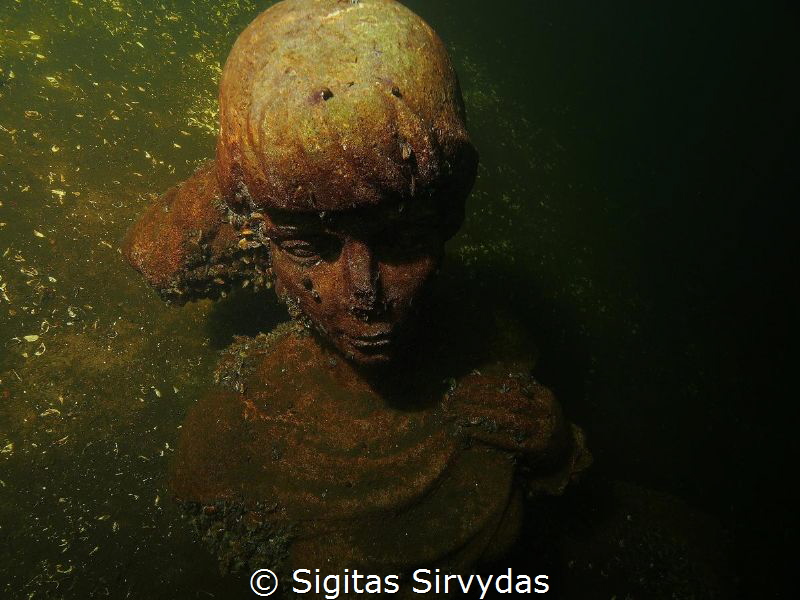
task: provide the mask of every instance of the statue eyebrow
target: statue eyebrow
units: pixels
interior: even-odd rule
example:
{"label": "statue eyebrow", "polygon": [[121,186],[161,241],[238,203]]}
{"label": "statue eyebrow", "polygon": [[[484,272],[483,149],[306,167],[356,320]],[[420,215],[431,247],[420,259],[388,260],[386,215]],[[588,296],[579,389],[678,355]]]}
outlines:
{"label": "statue eyebrow", "polygon": [[428,228],[437,225],[441,215],[434,207],[407,206],[405,210],[396,211],[396,207],[370,207],[366,209],[320,212],[297,212],[278,209],[268,211],[270,221],[265,232],[268,237],[283,239],[297,238],[309,236],[346,234],[360,236],[378,236],[400,230]]}
{"label": "statue eyebrow", "polygon": [[319,230],[324,229],[321,216],[317,213],[293,213],[286,211],[271,211],[268,212],[270,219],[270,223],[268,227],[271,230],[290,233],[308,229]]}
{"label": "statue eyebrow", "polygon": [[268,227],[266,231],[267,237],[275,237],[284,238],[299,237],[310,234],[317,235],[324,232],[324,229],[320,227],[307,227],[291,225],[275,225]]}

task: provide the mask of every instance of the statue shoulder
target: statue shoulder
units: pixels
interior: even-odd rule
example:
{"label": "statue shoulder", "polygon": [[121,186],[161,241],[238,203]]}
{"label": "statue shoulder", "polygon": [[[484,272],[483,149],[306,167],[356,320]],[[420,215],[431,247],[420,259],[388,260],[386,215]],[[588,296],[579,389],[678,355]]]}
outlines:
{"label": "statue shoulder", "polygon": [[255,405],[263,390],[264,384],[258,371],[269,357],[283,354],[287,346],[294,346],[305,334],[297,324],[291,322],[281,324],[268,334],[261,334],[255,337],[240,336],[223,352],[214,375],[217,385],[204,394],[190,409],[185,420],[172,466],[171,488],[178,499],[211,503],[221,500],[228,501],[241,497],[243,491],[249,490],[264,476],[259,467],[274,449],[255,442],[272,440],[273,430]]}
{"label": "statue shoulder", "polygon": [[305,327],[296,321],[292,320],[280,324],[268,333],[262,333],[254,337],[236,336],[233,343],[222,352],[214,374],[214,380],[218,385],[236,392],[243,393],[247,391],[250,381],[256,372],[259,365],[272,356],[284,356],[283,350],[295,350],[306,345],[309,341],[309,332]]}
{"label": "statue shoulder", "polygon": [[558,494],[574,478],[590,464],[591,458],[586,448],[583,431],[565,418],[560,405],[552,391],[527,375],[513,373],[502,376],[473,372],[454,384],[444,400],[445,413],[454,426],[454,433],[469,443],[479,443],[509,452],[518,457],[532,489],[539,492]]}

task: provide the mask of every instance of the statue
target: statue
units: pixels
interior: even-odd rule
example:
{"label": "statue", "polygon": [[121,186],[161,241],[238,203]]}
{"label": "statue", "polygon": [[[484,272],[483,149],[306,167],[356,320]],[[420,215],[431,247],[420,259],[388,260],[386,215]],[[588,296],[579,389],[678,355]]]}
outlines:
{"label": "statue", "polygon": [[441,39],[418,17],[395,0],[283,0],[262,13],[239,37],[225,65],[220,88],[220,131],[215,159],[152,205],[131,230],[125,244],[125,257],[166,299],[180,303],[202,297],[218,297],[233,285],[272,286],[296,319],[256,338],[240,338],[225,352],[216,373],[218,385],[187,416],[172,474],[172,488],[227,569],[268,567],[279,572],[316,567],[332,572],[355,567],[378,573],[406,573],[414,564],[460,572],[501,556],[516,540],[526,495],[558,494],[589,462],[580,430],[565,419],[553,395],[529,376],[531,366],[503,360],[489,339],[479,342],[481,356],[467,353],[445,321],[467,301],[456,298],[444,303],[436,284],[446,241],[459,229],[479,161],[466,129],[464,108],[456,75]]}

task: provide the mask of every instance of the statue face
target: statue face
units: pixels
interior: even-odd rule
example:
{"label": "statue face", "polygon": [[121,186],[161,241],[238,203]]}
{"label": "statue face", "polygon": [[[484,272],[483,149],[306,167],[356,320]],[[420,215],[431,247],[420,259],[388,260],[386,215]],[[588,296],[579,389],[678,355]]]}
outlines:
{"label": "statue face", "polygon": [[366,367],[389,363],[413,333],[413,320],[421,299],[441,262],[445,241],[436,211],[424,206],[407,207],[401,204],[393,206],[373,206],[321,213],[270,211],[266,217],[265,229],[270,242],[277,294],[308,316],[320,334],[349,359]]}

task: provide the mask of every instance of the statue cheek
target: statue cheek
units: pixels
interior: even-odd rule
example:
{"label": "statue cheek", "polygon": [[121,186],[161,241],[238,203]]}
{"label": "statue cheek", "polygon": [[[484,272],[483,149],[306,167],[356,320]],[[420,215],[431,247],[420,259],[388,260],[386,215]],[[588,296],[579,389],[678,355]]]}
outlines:
{"label": "statue cheek", "polygon": [[301,268],[285,258],[277,256],[273,253],[273,263],[272,267],[274,275],[275,290],[278,296],[283,299],[291,299],[295,301],[301,301],[320,295],[315,291],[314,278],[305,268]]}
{"label": "statue cheek", "polygon": [[292,282],[292,294],[300,303],[303,311],[315,321],[327,321],[335,317],[340,311],[339,305],[345,293],[338,285],[341,281],[341,277],[328,265],[323,265],[313,269],[306,270],[298,275]]}
{"label": "statue cheek", "polygon": [[322,304],[322,297],[320,293],[315,284],[314,279],[307,275],[302,278],[301,284],[305,295],[312,301],[317,304]]}
{"label": "statue cheek", "polygon": [[276,272],[273,278],[274,287],[276,295],[280,299],[284,299],[287,295],[287,291],[282,279]]}
{"label": "statue cheek", "polygon": [[418,295],[435,274],[438,267],[437,261],[433,258],[398,267],[386,267],[382,270],[382,274],[386,295],[400,301],[404,300],[408,303],[413,302],[414,297]]}
{"label": "statue cheek", "polygon": [[290,314],[295,317],[301,316],[299,311],[306,312],[305,307],[314,303],[308,296],[308,292],[302,285],[303,278],[289,265],[280,265],[273,262],[274,284],[276,294],[280,300],[286,304],[289,309]]}

